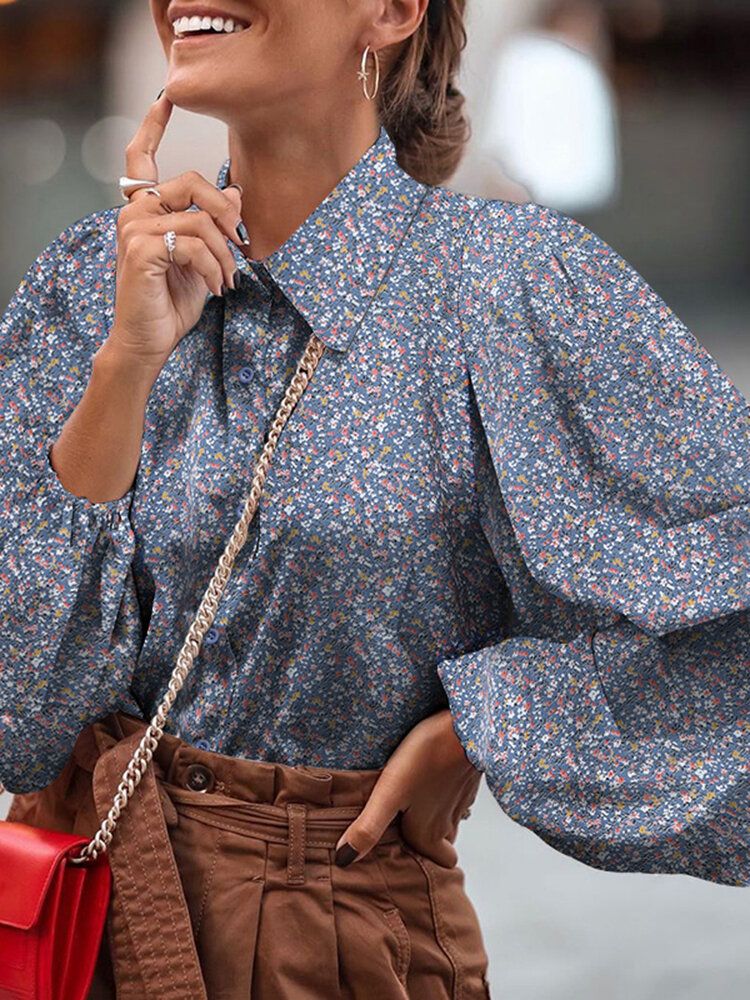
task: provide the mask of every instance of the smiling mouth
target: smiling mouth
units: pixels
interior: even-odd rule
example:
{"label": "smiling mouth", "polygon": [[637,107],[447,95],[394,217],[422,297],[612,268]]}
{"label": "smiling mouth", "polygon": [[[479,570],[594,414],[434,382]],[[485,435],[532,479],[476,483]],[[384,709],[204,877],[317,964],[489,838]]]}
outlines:
{"label": "smiling mouth", "polygon": [[223,35],[235,34],[249,29],[251,24],[232,18],[201,16],[186,16],[171,22],[175,38],[180,39],[196,36],[210,36],[219,37]]}

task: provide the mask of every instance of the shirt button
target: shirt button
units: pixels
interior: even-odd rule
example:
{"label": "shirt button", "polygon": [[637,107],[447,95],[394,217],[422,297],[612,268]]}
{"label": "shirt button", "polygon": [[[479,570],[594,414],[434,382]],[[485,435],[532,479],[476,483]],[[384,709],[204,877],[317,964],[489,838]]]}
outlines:
{"label": "shirt button", "polygon": [[219,633],[217,629],[212,626],[206,633],[204,638],[204,642],[208,644],[213,644],[217,642],[219,638]]}
{"label": "shirt button", "polygon": [[243,502],[237,506],[236,511],[236,516],[239,518],[242,514],[244,511],[246,504]]}
{"label": "shirt button", "polygon": [[239,377],[242,382],[246,384],[252,381],[253,373],[251,367],[244,367],[239,370]]}
{"label": "shirt button", "polygon": [[210,742],[205,739],[201,738],[195,741],[194,746],[199,749],[204,750],[211,750],[211,746]]}
{"label": "shirt button", "polygon": [[196,763],[188,766],[185,776],[185,782],[188,788],[192,790],[201,792],[210,791],[214,783],[214,776],[211,769],[201,764]]}

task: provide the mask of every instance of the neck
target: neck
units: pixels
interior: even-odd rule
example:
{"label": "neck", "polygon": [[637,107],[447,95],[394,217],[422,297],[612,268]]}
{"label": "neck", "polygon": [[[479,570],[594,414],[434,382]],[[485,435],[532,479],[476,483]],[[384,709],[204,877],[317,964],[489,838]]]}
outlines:
{"label": "neck", "polygon": [[314,122],[266,131],[243,131],[229,127],[228,148],[231,163],[227,183],[238,183],[243,187],[241,216],[250,234],[250,246],[246,248],[249,258],[257,261],[269,255],[287,240],[377,139],[380,126],[374,114],[367,112],[357,120],[344,122],[338,119]]}

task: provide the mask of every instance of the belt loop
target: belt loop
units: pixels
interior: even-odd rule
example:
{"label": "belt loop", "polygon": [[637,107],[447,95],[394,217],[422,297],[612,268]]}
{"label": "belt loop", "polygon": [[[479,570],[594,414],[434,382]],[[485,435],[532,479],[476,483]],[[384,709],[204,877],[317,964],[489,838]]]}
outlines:
{"label": "belt loop", "polygon": [[288,819],[288,849],[287,884],[294,885],[305,884],[306,827],[307,803],[287,803],[286,807]]}

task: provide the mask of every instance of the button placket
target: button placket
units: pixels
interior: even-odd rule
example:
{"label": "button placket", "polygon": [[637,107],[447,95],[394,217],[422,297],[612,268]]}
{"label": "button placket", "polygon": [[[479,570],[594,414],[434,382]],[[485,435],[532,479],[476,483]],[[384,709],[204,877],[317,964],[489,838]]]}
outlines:
{"label": "button placket", "polygon": [[[241,302],[227,301],[224,318],[222,363],[224,387],[227,400],[228,421],[232,439],[236,435],[242,443],[242,453],[257,437],[261,428],[255,426],[249,410],[256,412],[257,406],[252,395],[262,393],[262,372],[258,368],[258,353],[261,348],[261,338],[258,331],[267,324],[267,304],[268,294],[263,284],[245,261],[247,292]],[[239,468],[243,465],[243,456],[234,441],[230,441],[233,459]]]}

